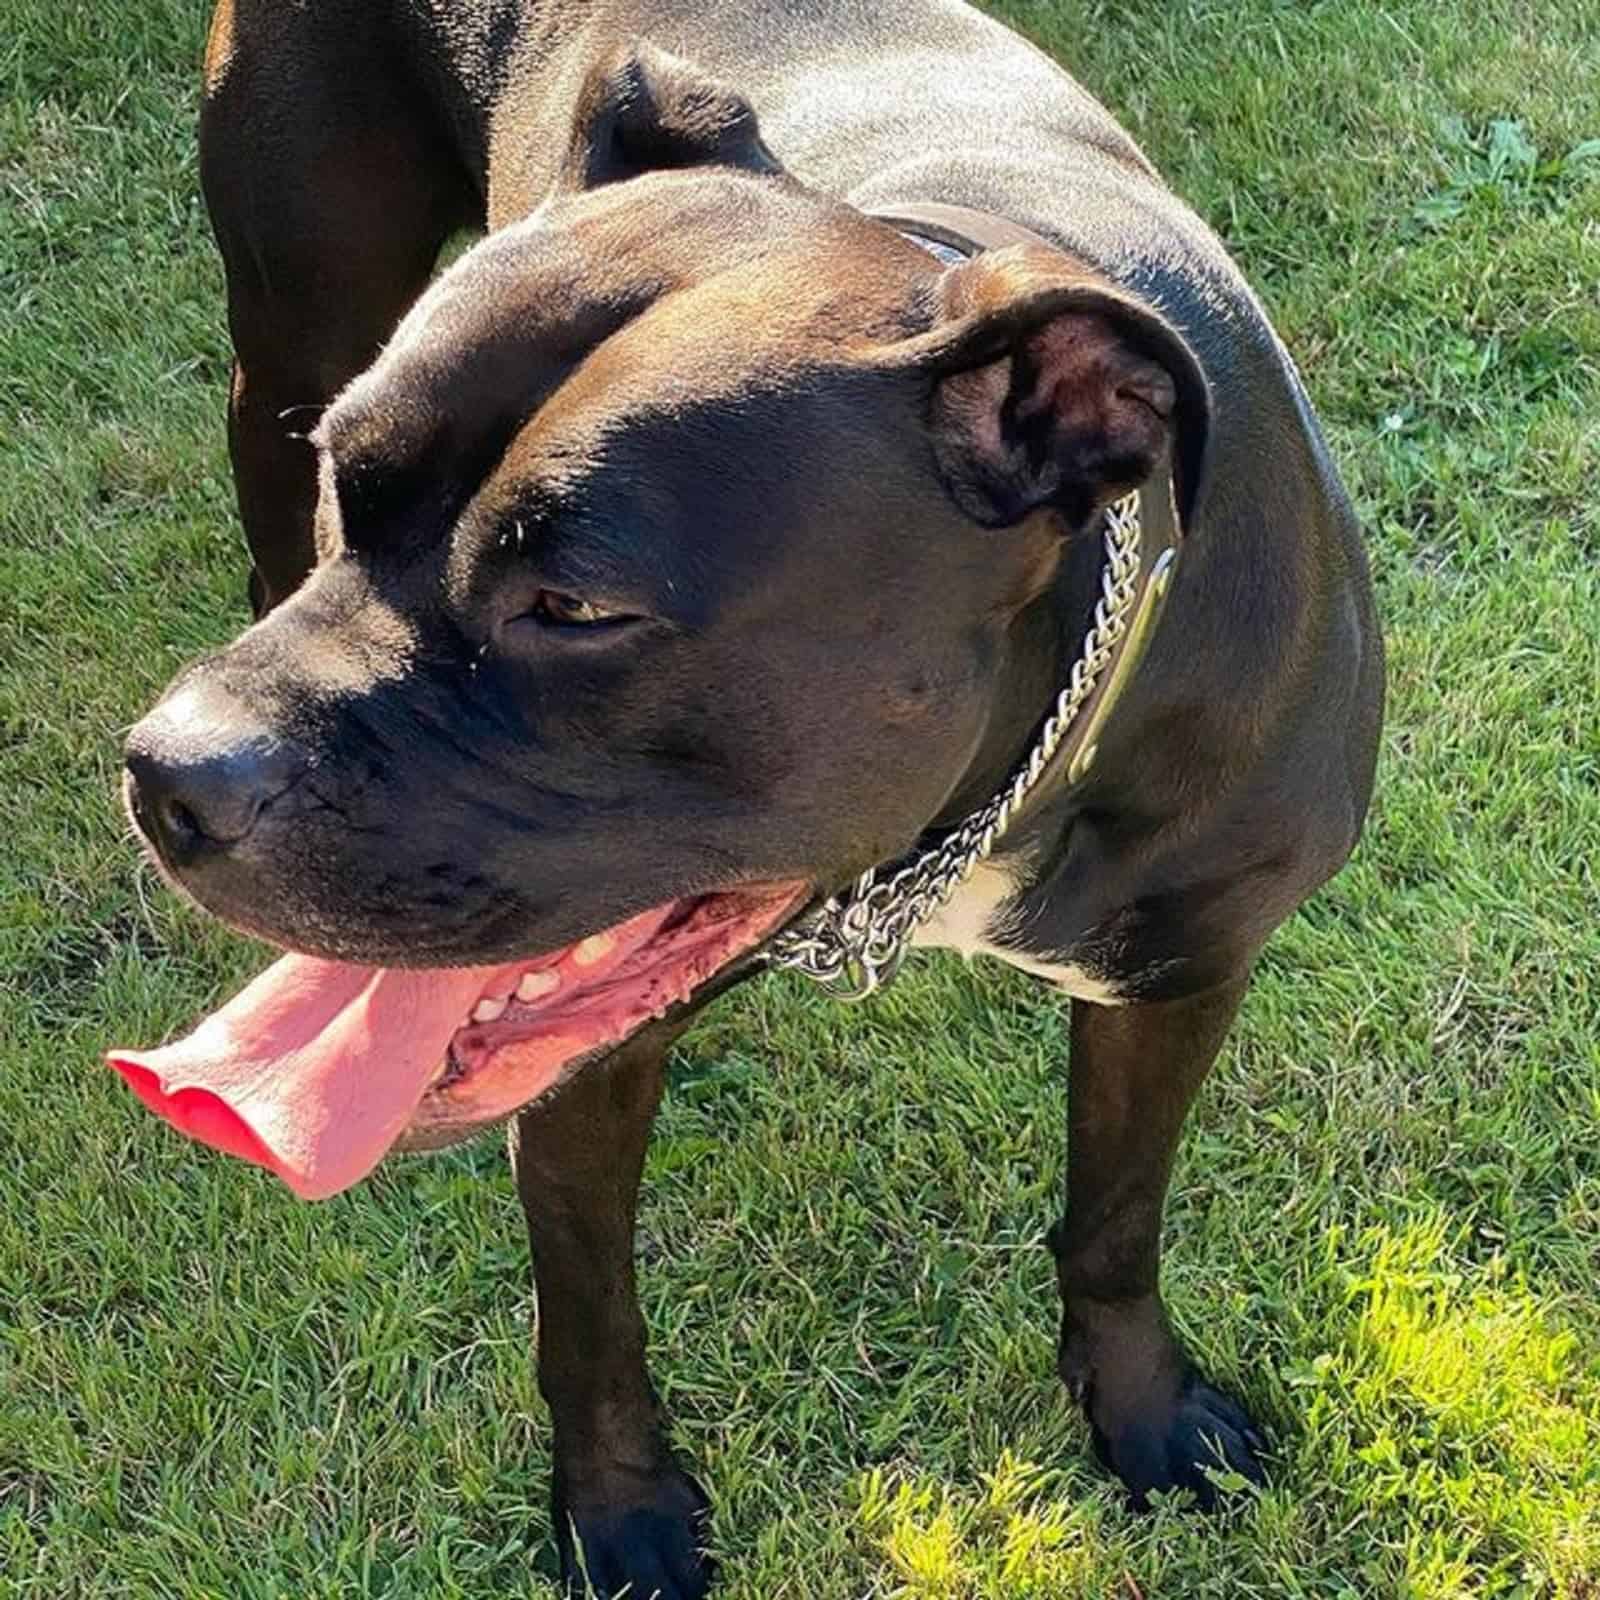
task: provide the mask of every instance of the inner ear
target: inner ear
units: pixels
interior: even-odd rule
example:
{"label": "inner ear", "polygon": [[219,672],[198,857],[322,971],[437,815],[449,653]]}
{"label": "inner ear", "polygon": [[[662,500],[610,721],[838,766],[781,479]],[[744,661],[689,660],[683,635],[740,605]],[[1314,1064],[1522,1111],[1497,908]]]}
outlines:
{"label": "inner ear", "polygon": [[572,145],[561,170],[560,187],[585,190],[659,169],[722,164],[764,174],[783,170],[762,141],[753,107],[741,94],[688,61],[637,39],[591,70],[579,95]]}
{"label": "inner ear", "polygon": [[1040,507],[1051,506],[1074,529],[1085,526],[1096,512],[1168,466],[1185,517],[1197,490],[1209,421],[1208,388],[1193,354],[1176,330],[1152,309],[1064,254],[1037,247],[1019,247],[978,257],[946,271],[938,286],[939,312],[915,359],[936,376],[928,416],[934,450],[948,490],[967,513],[986,526],[1009,526]]}

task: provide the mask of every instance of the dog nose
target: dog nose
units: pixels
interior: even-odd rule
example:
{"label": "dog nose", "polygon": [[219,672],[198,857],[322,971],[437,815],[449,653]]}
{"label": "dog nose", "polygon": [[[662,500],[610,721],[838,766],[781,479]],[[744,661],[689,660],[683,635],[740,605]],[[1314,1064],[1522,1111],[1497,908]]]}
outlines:
{"label": "dog nose", "polygon": [[294,747],[258,723],[224,689],[201,681],[185,685],[162,702],[131,731],[125,751],[126,793],[135,822],[168,865],[182,869],[206,855],[236,844],[249,835],[265,805],[288,789],[305,768]]}

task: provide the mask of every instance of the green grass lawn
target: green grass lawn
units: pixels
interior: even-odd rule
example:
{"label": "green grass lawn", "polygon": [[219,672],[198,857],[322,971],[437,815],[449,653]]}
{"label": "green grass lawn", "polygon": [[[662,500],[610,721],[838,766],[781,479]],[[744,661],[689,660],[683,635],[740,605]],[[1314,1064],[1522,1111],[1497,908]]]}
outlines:
{"label": "green grass lawn", "polygon": [[[1273,1429],[1273,1488],[1209,1523],[1172,1506],[1137,1520],[1098,1470],[1051,1370],[1056,1291],[1041,1240],[1061,1181],[1065,1015],[1018,976],[924,957],[884,999],[848,1010],[770,980],[716,1009],[683,1044],[647,1179],[641,1242],[658,1381],[716,1501],[729,1600],[925,1597],[1600,1598],[1600,145],[1600,3],[1488,7],[1401,0],[1011,0],[1001,7],[1103,95],[1240,257],[1304,370],[1367,526],[1391,645],[1392,695],[1377,809],[1355,863],[1279,936],[1190,1131],[1170,1206],[1169,1300],[1204,1362]],[[241,625],[244,571],[221,430],[227,359],[220,275],[197,199],[193,131],[203,0],[0,0],[0,1521],[0,1597],[493,1597],[549,1595],[547,1420],[530,1371],[527,1251],[500,1143],[388,1167],[347,1197],[305,1208],[268,1177],[173,1138],[97,1062],[103,1048],[174,1033],[263,959],[176,903],[138,863],[115,803],[120,733],[184,659]]]}

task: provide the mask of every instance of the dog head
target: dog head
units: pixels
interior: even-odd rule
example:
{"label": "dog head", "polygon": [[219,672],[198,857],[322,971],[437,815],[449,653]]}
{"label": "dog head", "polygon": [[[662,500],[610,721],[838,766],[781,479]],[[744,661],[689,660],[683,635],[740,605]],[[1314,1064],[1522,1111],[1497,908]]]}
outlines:
{"label": "dog head", "polygon": [[1064,546],[1092,526],[1101,507],[1204,441],[1205,387],[1183,343],[1155,314],[1057,251],[1018,247],[947,267],[890,227],[792,180],[766,152],[748,105],[669,58],[637,50],[596,74],[556,192],[535,214],[488,237],[442,274],[315,428],[317,570],[287,602],[179,678],[129,740],[131,814],[169,874],[212,912],[278,945],[338,962],[449,970],[530,962],[663,909],[668,931],[698,905],[748,916],[725,953],[744,954],[809,898],[900,852],[1006,774],[1052,692],[1057,628],[1048,594]]}

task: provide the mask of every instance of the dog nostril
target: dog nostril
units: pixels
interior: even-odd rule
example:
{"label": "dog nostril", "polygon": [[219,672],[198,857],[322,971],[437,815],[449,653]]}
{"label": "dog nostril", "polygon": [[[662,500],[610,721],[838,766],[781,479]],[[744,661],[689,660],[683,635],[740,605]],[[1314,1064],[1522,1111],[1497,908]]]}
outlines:
{"label": "dog nostril", "polygon": [[205,831],[196,815],[181,800],[171,799],[163,808],[163,819],[167,831],[177,840],[192,842],[203,836]]}

